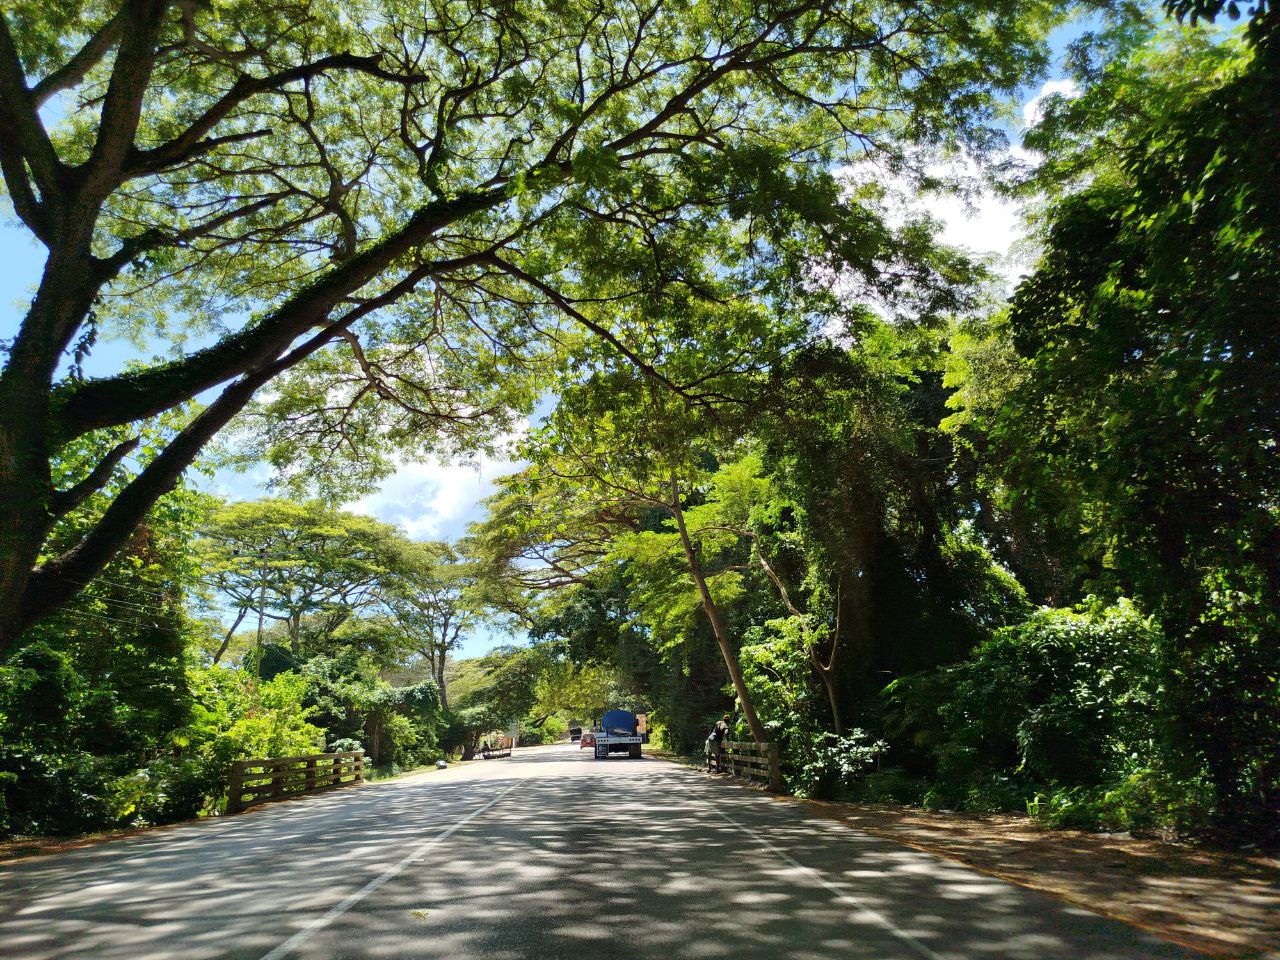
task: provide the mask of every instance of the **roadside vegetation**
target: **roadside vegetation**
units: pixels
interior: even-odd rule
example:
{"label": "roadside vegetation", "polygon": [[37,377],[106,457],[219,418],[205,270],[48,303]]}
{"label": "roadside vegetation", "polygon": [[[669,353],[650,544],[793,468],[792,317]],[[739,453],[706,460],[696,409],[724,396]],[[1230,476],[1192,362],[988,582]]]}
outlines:
{"label": "roadside vegetation", "polygon": [[[780,743],[787,788],[802,796],[1030,814],[1042,823],[1276,846],[1280,840],[1280,21],[1276,6],[1170,1],[1161,12],[1118,4],[541,4],[370,4],[361,17],[309,0],[261,3],[89,5],[68,18],[22,2],[0,17],[0,156],[11,214],[52,254],[0,375],[0,831],[65,833],[216,813],[232,759],[359,748],[388,770],[474,753],[483,738],[519,725],[523,743],[552,740],[611,705],[646,709],[667,748],[696,755],[714,718],[732,712],[740,738]],[[460,542],[415,542],[395,527],[340,509],[410,458],[499,452],[519,462]],[[1020,278],[942,242],[928,199],[981,187],[1022,204],[1031,259]],[[1068,92],[1043,98],[1018,156],[1008,150],[1004,114],[1049,65],[1048,36],[1069,22]],[[196,472],[265,461],[273,467],[278,498],[227,504],[197,491]],[[99,333],[127,337],[168,359],[86,376]],[[481,628],[529,638],[464,661],[456,650]],[[46,133],[40,104],[58,103],[64,122]]]}

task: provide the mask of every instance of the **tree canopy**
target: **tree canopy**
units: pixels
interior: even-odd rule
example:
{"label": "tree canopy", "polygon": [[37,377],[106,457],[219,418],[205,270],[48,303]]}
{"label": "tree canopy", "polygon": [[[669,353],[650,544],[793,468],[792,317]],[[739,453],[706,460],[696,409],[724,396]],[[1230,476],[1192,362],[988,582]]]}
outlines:
{"label": "tree canopy", "polygon": [[[480,447],[530,405],[536,373],[594,338],[665,387],[714,403],[695,372],[668,367],[663,343],[683,330],[752,343],[738,323],[748,292],[803,315],[813,265],[879,255],[885,242],[910,248],[919,232],[889,230],[864,201],[835,188],[833,164],[869,160],[897,170],[917,143],[990,148],[996,99],[1044,66],[1043,35],[1057,13],[1054,3],[915,4],[537,2],[338,5],[317,0],[197,4],[128,0],[60,9],[22,1],[0,17],[0,169],[16,218],[49,254],[0,378],[0,646],[55,610],[96,573],[214,435],[236,419],[286,477],[348,494],[389,471],[394,452]],[[100,521],[69,549],[36,564],[53,527],[84,495],[101,488],[136,447],[135,426],[208,392],[203,408],[142,462]],[[93,378],[59,364],[65,350],[85,356],[100,332],[124,332],[173,351],[173,358]],[[65,445],[98,431],[123,435],[84,475],[57,487],[51,465]],[[909,272],[879,277],[879,293],[930,308],[929,287]],[[645,305],[644,324],[600,305]]]}

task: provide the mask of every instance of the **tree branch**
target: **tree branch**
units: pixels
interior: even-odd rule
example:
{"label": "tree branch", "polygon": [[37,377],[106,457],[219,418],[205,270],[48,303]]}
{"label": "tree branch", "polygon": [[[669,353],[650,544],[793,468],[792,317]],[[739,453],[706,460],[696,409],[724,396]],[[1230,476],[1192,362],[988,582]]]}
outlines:
{"label": "tree branch", "polygon": [[[52,239],[44,209],[36,197],[30,180],[27,175],[26,163],[17,147],[15,140],[0,132],[0,169],[16,214],[38,239],[48,246]],[[6,126],[6,120],[0,116],[0,127]]]}
{"label": "tree branch", "polygon": [[[365,285],[441,227],[505,201],[505,190],[495,189],[432,202],[417,211],[400,231],[331,269],[255,325],[180,360],[136,372],[80,383],[56,400],[56,411],[50,433],[55,441],[65,441],[97,428],[132,422],[163,411],[264,362],[286,348],[296,337],[319,324],[337,304]],[[418,279],[433,271],[455,269],[459,263],[479,262],[480,258],[467,256],[454,261],[441,261],[416,271]]]}
{"label": "tree branch", "polygon": [[248,607],[241,606],[237,616],[231,627],[226,632],[222,642],[218,650],[214,655],[212,663],[217,664],[221,660],[234,636],[235,632],[243,621],[248,612]]}
{"label": "tree branch", "polygon": [[93,197],[105,198],[118,184],[120,172],[132,149],[141,117],[143,103],[155,63],[156,43],[168,0],[129,0],[121,10],[123,33],[101,110],[97,136],[90,157],[82,167],[86,175],[85,186]]}
{"label": "tree branch", "polygon": [[[29,211],[35,199],[24,168],[29,168],[34,187],[40,194],[40,207],[45,210],[62,202],[62,177],[65,170],[38,115],[33,97],[26,85],[25,72],[9,29],[7,16],[0,10],[0,154],[4,159],[4,174],[12,192]],[[24,217],[24,221],[36,231],[36,226]],[[35,217],[37,223],[47,222],[44,217]]]}
{"label": "tree branch", "polygon": [[57,93],[73,88],[81,82],[92,67],[101,61],[106,54],[120,39],[123,26],[123,8],[114,14],[85,44],[67,63],[45,77],[32,88],[34,104],[39,107]]}
{"label": "tree branch", "polygon": [[513,277],[535,288],[548,297],[556,307],[610,344],[648,378],[683,398],[688,402],[708,406],[705,400],[692,394],[657,370],[653,365],[646,362],[630,349],[612,332],[584,315],[559,291],[494,253],[488,261]]}
{"label": "tree branch", "polygon": [[130,438],[111,449],[94,467],[87,477],[66,490],[61,491],[55,490],[50,499],[50,511],[56,516],[62,516],[74,509],[89,496],[104,486],[122,459],[134,450],[139,444],[139,438]]}
{"label": "tree branch", "polygon": [[134,151],[125,168],[128,177],[137,177],[155,173],[186,161],[206,150],[211,141],[204,138],[239,105],[253,96],[281,89],[289,84],[315,77],[329,71],[351,70],[402,83],[411,83],[424,77],[402,76],[382,68],[380,55],[360,56],[350,53],[332,55],[264,77],[256,78],[242,73],[230,89],[174,139],[151,149]]}
{"label": "tree branch", "polygon": [[114,254],[96,261],[95,270],[99,282],[104,283],[110,281],[131,261],[148,250],[163,246],[179,246],[207,235],[235,221],[262,211],[289,195],[288,191],[278,191],[252,202],[225,212],[176,233],[168,233],[158,229],[151,229],[124,240]]}

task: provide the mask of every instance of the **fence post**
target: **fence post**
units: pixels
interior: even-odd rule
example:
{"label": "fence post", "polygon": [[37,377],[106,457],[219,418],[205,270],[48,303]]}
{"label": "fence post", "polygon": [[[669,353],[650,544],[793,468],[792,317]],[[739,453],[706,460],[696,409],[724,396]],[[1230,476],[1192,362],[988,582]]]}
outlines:
{"label": "fence post", "polygon": [[769,790],[775,792],[782,792],[782,782],[780,764],[780,749],[777,743],[764,744],[769,766]]}
{"label": "fence post", "polygon": [[230,775],[227,805],[227,814],[240,813],[244,808],[242,804],[244,771],[247,761],[239,760],[233,762]]}
{"label": "fence post", "polygon": [[364,770],[364,757],[365,755],[363,751],[357,751],[355,758],[355,765],[354,767],[355,777],[353,782],[362,782]]}

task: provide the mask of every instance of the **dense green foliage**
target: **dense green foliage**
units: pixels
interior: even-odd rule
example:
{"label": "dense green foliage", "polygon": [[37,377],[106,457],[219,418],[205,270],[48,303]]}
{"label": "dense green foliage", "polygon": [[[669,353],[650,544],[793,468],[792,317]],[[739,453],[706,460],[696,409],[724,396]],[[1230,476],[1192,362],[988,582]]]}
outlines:
{"label": "dense green foliage", "polygon": [[955,377],[956,430],[981,462],[979,483],[992,502],[1019,520],[1003,557],[1016,572],[1028,556],[1051,553],[1057,577],[1049,591],[1060,600],[1087,593],[1130,596],[1163,627],[1157,679],[1162,690],[1150,708],[1161,721],[1162,757],[1180,783],[1211,783],[1213,817],[1242,829],[1274,829],[1280,738],[1280,606],[1280,519],[1276,514],[1280,368],[1275,348],[1280,290],[1280,83],[1274,41],[1214,40],[1195,32],[1161,34],[1106,63],[1095,62],[1096,51],[1081,51],[1081,96],[1051,105],[1029,142],[1048,159],[1024,187],[1045,197],[1041,214],[1044,256],[1003,313],[961,337]]}
{"label": "dense green foliage", "polygon": [[[1013,187],[1031,203],[1040,259],[1005,304],[984,308],[950,293],[954,321],[888,322],[844,305],[821,332],[769,322],[775,340],[757,344],[755,368],[735,369],[710,406],[682,401],[588,353],[546,426],[526,447],[533,466],[509,480],[474,539],[528,598],[537,636],[560,638],[585,662],[611,663],[647,694],[672,746],[693,752],[719,711],[736,703],[740,732],[781,742],[787,779],[794,791],[982,809],[1027,809],[1049,824],[1094,825],[1276,842],[1280,793],[1280,519],[1276,513],[1280,303],[1280,82],[1268,13],[1233,35],[1123,21],[1080,39],[1069,53],[1078,92],[1049,99],[1025,143],[1042,157]],[[925,245],[870,254],[930,265],[938,291],[969,282]],[[672,362],[728,370],[716,347],[682,340],[668,346]]]}
{"label": "dense green foliage", "polygon": [[[127,551],[65,612],[41,625],[0,669],[0,786],[5,832],[58,833],[181,820],[221,809],[233,760],[363,748],[372,763],[392,770],[437,760],[445,722],[440,691],[416,640],[396,628],[388,603],[425,575],[421,563],[405,561],[430,544],[411,544],[393,528],[314,504],[291,505],[273,501],[223,506],[185,490],[166,499]],[[232,608],[233,631],[223,636],[195,615],[216,601]],[[247,613],[262,607],[268,626],[260,645],[249,630],[232,635]],[[235,589],[239,560],[247,557],[254,584]],[[383,677],[398,671],[407,676],[393,684]]]}

